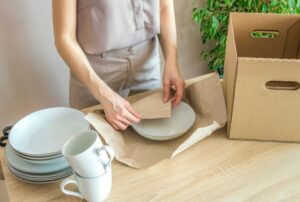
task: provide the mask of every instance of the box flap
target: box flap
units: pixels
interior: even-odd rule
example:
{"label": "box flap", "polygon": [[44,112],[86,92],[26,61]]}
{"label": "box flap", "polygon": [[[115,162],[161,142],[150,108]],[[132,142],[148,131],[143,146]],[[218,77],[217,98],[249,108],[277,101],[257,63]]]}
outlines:
{"label": "box flap", "polygon": [[[233,28],[235,42],[237,50],[238,57],[249,57],[272,58],[297,58],[300,38],[299,32],[300,30],[300,15],[286,15],[278,14],[244,13],[231,13]],[[256,31],[267,32],[274,32],[279,34],[273,38],[257,38],[252,36],[252,33]]]}
{"label": "box flap", "polygon": [[299,18],[287,31],[287,36],[285,44],[284,56],[282,57],[287,58],[299,58],[300,50],[300,20]]}
{"label": "box flap", "polygon": [[[233,103],[234,91],[235,85],[235,81],[237,66],[237,52],[234,37],[233,27],[232,20],[232,15],[231,13],[229,20],[228,30],[226,46],[224,75],[225,75],[223,83],[224,87],[224,91],[226,103],[228,120],[228,125],[230,125],[231,119],[231,115]],[[228,132],[227,134],[229,134],[229,129],[231,128],[227,126]]]}

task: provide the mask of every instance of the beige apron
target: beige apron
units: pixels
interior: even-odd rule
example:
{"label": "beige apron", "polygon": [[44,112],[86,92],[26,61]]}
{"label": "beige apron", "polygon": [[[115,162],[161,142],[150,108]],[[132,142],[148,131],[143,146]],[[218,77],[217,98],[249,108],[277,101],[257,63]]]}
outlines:
{"label": "beige apron", "polygon": [[[87,54],[86,55],[91,65],[99,77],[105,81],[113,90],[123,96],[129,95],[127,94],[161,87],[160,62],[157,37],[147,40],[125,49],[110,51],[95,55]],[[99,103],[88,90],[75,76],[71,74],[70,79],[70,106],[74,108],[80,109],[98,104]]]}

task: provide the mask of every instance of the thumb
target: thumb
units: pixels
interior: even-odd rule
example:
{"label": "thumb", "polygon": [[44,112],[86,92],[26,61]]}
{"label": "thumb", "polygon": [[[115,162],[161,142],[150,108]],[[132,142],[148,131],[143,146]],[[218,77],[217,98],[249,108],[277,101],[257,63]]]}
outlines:
{"label": "thumb", "polygon": [[169,100],[170,96],[170,82],[169,80],[165,80],[163,86],[163,101],[166,102]]}

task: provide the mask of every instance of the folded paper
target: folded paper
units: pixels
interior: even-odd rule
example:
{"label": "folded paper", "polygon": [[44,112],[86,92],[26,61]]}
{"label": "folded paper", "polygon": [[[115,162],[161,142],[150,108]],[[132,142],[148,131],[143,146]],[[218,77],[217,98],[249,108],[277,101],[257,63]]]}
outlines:
{"label": "folded paper", "polygon": [[159,90],[159,91],[152,94],[134,102],[131,104],[134,110],[140,114],[143,120],[144,119],[149,119],[166,118],[171,116],[171,101],[165,102],[163,102],[163,94],[161,90]]}

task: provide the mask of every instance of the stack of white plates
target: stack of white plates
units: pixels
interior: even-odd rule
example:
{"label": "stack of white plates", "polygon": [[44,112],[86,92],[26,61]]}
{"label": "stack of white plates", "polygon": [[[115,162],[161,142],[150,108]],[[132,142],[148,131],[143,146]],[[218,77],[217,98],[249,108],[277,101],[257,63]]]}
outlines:
{"label": "stack of white plates", "polygon": [[77,110],[69,108],[58,107],[60,108],[50,108],[35,112],[27,116],[16,123],[9,134],[9,144],[7,144],[5,152],[9,169],[14,176],[23,181],[31,183],[37,183],[39,184],[55,182],[73,174],[73,171],[61,153],[61,148],[66,141],[73,136],[81,132],[89,129],[89,124],[84,118],[84,114]]}

